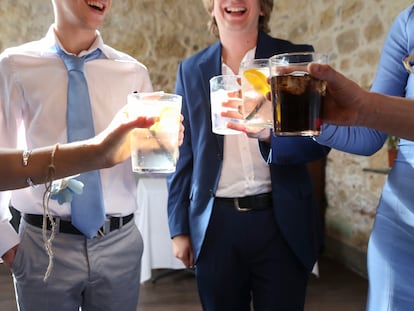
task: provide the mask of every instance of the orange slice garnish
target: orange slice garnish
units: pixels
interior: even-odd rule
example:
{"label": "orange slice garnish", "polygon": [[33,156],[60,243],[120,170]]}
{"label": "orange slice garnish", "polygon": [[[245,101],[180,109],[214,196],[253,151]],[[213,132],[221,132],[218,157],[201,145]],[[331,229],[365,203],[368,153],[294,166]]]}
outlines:
{"label": "orange slice garnish", "polygon": [[247,81],[253,86],[254,90],[266,96],[267,93],[270,92],[270,87],[267,81],[267,77],[261,72],[255,69],[246,69],[243,73],[244,76]]}

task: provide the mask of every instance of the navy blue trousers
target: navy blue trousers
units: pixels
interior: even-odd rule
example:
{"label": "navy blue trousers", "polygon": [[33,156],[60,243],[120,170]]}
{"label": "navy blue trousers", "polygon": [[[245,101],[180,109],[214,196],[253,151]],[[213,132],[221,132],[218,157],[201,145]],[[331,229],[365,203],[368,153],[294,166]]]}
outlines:
{"label": "navy blue trousers", "polygon": [[273,311],[280,310],[303,311],[308,279],[308,272],[293,253],[281,235],[275,220],[272,208],[258,211],[239,212],[233,206],[216,203],[214,207],[202,249],[196,265],[196,275],[198,290],[204,311],[250,311],[252,306],[255,311]]}

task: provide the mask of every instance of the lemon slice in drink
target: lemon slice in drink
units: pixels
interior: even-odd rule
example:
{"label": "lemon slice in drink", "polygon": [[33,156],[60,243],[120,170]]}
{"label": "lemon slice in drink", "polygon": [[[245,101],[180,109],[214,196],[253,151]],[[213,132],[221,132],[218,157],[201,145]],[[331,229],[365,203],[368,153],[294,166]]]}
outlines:
{"label": "lemon slice in drink", "polygon": [[169,127],[175,126],[179,122],[179,118],[178,117],[179,113],[176,108],[172,107],[164,107],[160,112],[159,116],[159,120],[153,124],[150,128],[151,131],[156,131],[161,129],[165,129]]}
{"label": "lemon slice in drink", "polygon": [[255,69],[246,69],[243,73],[244,76],[247,81],[252,85],[255,90],[256,91],[266,96],[267,93],[270,92],[270,87],[267,81],[267,77],[261,72]]}

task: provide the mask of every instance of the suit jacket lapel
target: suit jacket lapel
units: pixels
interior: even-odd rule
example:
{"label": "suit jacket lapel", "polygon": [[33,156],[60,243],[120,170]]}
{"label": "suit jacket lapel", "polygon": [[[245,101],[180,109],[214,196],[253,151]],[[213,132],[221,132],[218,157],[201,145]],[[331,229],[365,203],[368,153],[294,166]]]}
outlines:
{"label": "suit jacket lapel", "polygon": [[284,53],[288,51],[286,44],[286,41],[275,38],[273,38],[267,34],[263,32],[259,32],[255,58],[268,58],[272,57],[272,56],[280,53]]}
{"label": "suit jacket lapel", "polygon": [[[223,74],[221,69],[222,65],[221,54],[221,43],[218,41],[210,47],[199,61],[199,69],[198,67],[200,77],[199,78],[201,82],[200,88],[202,93],[199,95],[203,95],[205,99],[209,99],[204,102],[210,106],[210,90],[209,81],[212,77]],[[213,134],[216,138],[221,153],[223,153],[224,137],[221,135],[217,135]],[[210,107],[207,109],[210,110]]]}

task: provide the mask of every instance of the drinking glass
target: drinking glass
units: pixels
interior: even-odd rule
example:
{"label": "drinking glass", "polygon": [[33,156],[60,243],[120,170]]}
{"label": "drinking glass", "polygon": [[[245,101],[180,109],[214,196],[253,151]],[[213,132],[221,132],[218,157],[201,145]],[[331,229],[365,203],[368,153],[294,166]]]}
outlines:
{"label": "drinking glass", "polygon": [[131,131],[131,151],[132,169],[135,173],[150,175],[161,175],[175,172],[176,164],[178,157],[178,143],[182,97],[179,95],[160,92],[154,92],[152,93],[133,93],[128,95],[128,112],[133,116],[143,116],[155,118],[156,122],[150,128],[138,128]]}
{"label": "drinking glass", "polygon": [[244,124],[248,127],[255,127],[260,128],[273,127],[272,101],[267,100],[267,95],[270,91],[270,86],[268,82],[269,72],[269,59],[252,59],[254,60],[245,61],[240,64],[239,72],[241,77],[242,99],[242,103]]}
{"label": "drinking glass", "polygon": [[274,119],[274,131],[276,135],[285,136],[316,136],[320,135],[322,119],[323,100],[326,90],[326,82],[310,76],[307,70],[307,65],[312,62],[323,63],[328,63],[328,55],[323,53],[313,52],[301,52],[297,53],[288,53],[276,55],[269,59],[271,89]]}
{"label": "drinking glass", "polygon": [[219,75],[210,79],[211,118],[212,120],[212,131],[217,134],[224,135],[240,134],[242,132],[227,128],[227,123],[231,122],[234,123],[242,123],[242,118],[241,109],[242,104],[240,80],[240,77],[236,75]]}

